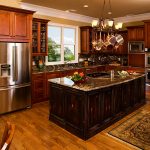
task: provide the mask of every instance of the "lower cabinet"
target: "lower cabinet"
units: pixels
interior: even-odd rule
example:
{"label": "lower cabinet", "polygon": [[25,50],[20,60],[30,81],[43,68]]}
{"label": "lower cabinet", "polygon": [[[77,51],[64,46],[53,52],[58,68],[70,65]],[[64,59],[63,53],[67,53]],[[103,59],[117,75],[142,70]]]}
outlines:
{"label": "lower cabinet", "polygon": [[89,91],[84,91],[65,86],[55,83],[50,82],[49,85],[50,91],[50,95],[49,99],[50,103],[50,110],[49,119],[62,127],[72,133],[85,140],[91,137],[102,130],[129,113],[140,106],[145,103],[145,77],[141,77],[136,79],[107,87]]}
{"label": "lower cabinet", "polygon": [[36,103],[41,102],[44,100],[45,100],[46,96],[46,84],[45,73],[41,73],[37,74],[32,74],[32,104]]}

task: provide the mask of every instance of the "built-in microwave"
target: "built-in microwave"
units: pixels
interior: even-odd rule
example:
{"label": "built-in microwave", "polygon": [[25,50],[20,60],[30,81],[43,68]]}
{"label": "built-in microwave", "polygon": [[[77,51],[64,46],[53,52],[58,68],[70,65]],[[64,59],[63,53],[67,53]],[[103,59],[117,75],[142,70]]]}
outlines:
{"label": "built-in microwave", "polygon": [[133,42],[128,42],[128,49],[129,53],[140,53],[145,51],[144,44],[144,42],[142,41],[131,41]]}

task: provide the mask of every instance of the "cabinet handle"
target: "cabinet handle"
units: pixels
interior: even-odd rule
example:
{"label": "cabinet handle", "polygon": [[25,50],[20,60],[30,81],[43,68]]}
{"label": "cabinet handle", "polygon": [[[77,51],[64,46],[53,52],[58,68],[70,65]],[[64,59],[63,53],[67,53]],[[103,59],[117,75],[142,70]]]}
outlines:
{"label": "cabinet handle", "polygon": [[74,104],[71,104],[72,109],[74,106]]}

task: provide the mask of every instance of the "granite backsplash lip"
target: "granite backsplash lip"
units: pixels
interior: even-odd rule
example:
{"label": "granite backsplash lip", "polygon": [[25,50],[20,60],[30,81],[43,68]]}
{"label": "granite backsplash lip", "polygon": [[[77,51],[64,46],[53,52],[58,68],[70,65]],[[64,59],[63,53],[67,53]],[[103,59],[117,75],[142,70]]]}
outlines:
{"label": "granite backsplash lip", "polygon": [[85,67],[84,66],[80,67],[72,67],[71,69],[71,67],[63,69],[54,69],[50,70],[47,66],[45,69],[37,69],[39,68],[32,69],[32,74],[40,73],[44,73],[55,72],[60,72],[72,70],[79,69],[87,69],[94,68],[102,66],[106,66],[104,65],[94,65]]}

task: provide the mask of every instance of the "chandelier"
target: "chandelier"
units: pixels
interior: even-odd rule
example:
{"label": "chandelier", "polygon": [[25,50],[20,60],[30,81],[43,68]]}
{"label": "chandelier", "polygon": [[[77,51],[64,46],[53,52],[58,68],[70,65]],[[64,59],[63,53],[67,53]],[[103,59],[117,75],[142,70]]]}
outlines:
{"label": "chandelier", "polygon": [[[92,44],[94,49],[99,51],[102,50],[112,49],[116,49],[120,46],[119,45],[123,44],[124,41],[123,38],[118,32],[122,27],[122,23],[121,22],[114,25],[114,19],[110,17],[106,18],[103,17],[105,10],[106,4],[106,0],[104,0],[102,9],[101,16],[98,20],[94,20],[92,21],[93,33],[93,39]],[[112,13],[110,0],[108,0],[108,10],[107,14],[110,16],[111,16]]]}

